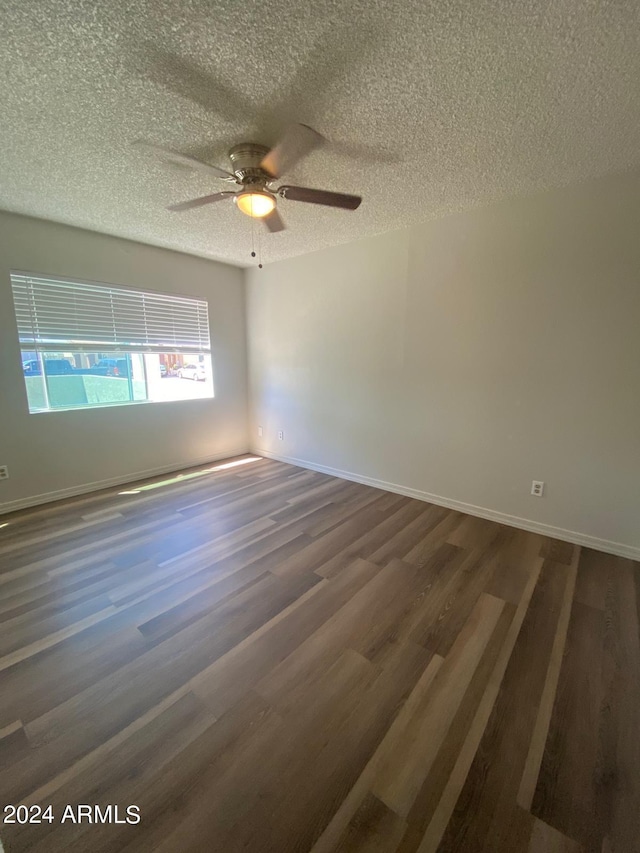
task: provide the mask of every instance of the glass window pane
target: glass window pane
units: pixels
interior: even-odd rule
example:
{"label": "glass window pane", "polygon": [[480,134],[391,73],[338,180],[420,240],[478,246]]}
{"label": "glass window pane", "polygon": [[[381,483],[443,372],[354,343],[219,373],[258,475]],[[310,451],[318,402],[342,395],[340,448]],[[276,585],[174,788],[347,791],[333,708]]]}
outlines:
{"label": "glass window pane", "polygon": [[201,354],[187,355],[175,354],[145,354],[147,369],[149,399],[153,401],[171,401],[204,398],[212,398],[214,394],[211,358],[210,354]]}
{"label": "glass window pane", "polygon": [[34,352],[22,350],[22,363],[30,411],[35,412],[148,402],[164,402],[214,397],[210,354],[185,355],[172,353],[81,352],[72,350],[62,351]]}

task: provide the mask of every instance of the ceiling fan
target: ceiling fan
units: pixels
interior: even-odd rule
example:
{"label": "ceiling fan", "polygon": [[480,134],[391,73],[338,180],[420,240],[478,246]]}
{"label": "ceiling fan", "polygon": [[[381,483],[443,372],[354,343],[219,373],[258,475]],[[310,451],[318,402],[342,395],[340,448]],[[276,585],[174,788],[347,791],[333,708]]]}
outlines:
{"label": "ceiling fan", "polygon": [[282,231],[286,227],[277,209],[277,197],[349,210],[356,210],[362,201],[360,196],[288,185],[276,187],[272,184],[303,158],[324,142],[324,137],[306,125],[294,124],[288,128],[281,140],[271,149],[255,143],[240,143],[230,149],[231,172],[180,153],[151,144],[139,141],[133,144],[159,154],[163,159],[198,170],[227,182],[239,185],[240,191],[222,191],[169,206],[168,211],[180,212],[232,198],[239,210],[252,217],[261,219],[271,233]]}

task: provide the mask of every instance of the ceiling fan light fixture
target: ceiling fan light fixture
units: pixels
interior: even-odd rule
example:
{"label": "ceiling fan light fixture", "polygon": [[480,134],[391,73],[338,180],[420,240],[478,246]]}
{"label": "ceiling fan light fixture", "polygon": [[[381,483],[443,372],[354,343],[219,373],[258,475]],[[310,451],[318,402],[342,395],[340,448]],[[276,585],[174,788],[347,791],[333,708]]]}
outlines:
{"label": "ceiling fan light fixture", "polygon": [[249,190],[238,193],[234,197],[234,201],[238,208],[245,214],[255,218],[262,218],[272,213],[276,206],[276,198],[270,193],[263,190]]}

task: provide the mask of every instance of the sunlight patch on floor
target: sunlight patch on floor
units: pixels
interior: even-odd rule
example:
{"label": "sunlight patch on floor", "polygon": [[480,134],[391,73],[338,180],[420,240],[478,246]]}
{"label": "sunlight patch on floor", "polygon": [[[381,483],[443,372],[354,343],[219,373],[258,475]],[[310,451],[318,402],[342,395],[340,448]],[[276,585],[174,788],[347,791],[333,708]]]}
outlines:
{"label": "sunlight patch on floor", "polygon": [[125,490],[118,493],[120,495],[132,495],[166,486],[172,484],[200,477],[213,472],[224,470],[254,462],[260,461],[261,457],[248,457],[242,459],[209,467],[205,469],[187,474],[179,474],[165,480],[138,487],[137,489]]}

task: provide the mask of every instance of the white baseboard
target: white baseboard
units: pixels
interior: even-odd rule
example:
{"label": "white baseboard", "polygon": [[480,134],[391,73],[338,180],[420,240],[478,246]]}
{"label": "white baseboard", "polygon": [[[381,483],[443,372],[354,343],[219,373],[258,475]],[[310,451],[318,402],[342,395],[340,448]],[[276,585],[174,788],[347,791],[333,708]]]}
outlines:
{"label": "white baseboard", "polygon": [[18,510],[88,493],[120,485],[124,485],[155,476],[185,469],[249,453],[247,446],[239,449],[231,449],[217,454],[204,456],[187,461],[169,463],[156,468],[139,471],[135,471],[125,475],[88,483],[31,496],[17,500],[0,503],[0,515]]}
{"label": "white baseboard", "polygon": [[452,499],[408,487],[291,457],[276,454],[266,450],[253,448],[251,452],[258,456],[262,456],[351,481],[360,483],[421,500],[499,523],[540,534],[618,556],[640,561],[640,548],[596,537],[528,519],[510,515],[502,512]]}

